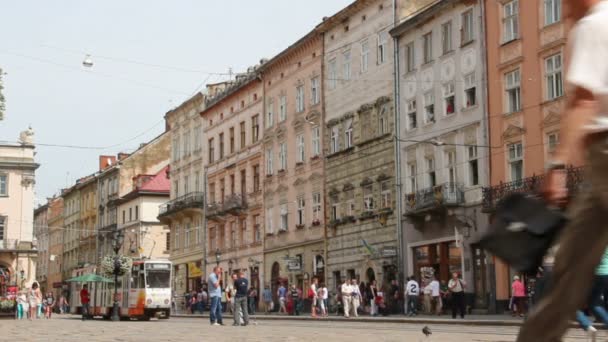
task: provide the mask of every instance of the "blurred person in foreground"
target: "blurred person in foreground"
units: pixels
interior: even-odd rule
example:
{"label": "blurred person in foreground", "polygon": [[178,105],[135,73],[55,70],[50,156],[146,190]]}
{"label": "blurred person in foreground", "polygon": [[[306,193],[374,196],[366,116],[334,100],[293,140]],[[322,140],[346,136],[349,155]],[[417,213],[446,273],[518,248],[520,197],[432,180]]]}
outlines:
{"label": "blurred person in foreground", "polygon": [[553,204],[563,206],[568,196],[566,165],[587,165],[585,180],[591,185],[585,191],[581,191],[569,209],[569,222],[559,239],[551,287],[521,328],[517,341],[522,342],[560,341],[567,330],[570,319],[574,318],[575,312],[586,304],[594,278],[594,272],[601,259],[608,242],[608,227],[603,219],[604,213],[608,208],[608,24],[608,1],[596,0],[567,0],[566,4],[569,11],[569,17],[575,21],[569,40],[569,64],[567,69],[568,103],[562,117],[561,142],[552,160],[548,165],[546,191],[546,198]]}

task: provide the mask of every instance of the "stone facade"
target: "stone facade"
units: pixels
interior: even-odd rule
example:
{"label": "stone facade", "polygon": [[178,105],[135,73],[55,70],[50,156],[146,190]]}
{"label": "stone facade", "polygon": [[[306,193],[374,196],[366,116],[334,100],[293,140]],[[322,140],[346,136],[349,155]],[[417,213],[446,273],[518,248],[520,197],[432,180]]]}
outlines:
{"label": "stone facade", "polygon": [[36,239],[39,250],[38,261],[36,265],[36,276],[41,288],[46,289],[47,287],[47,283],[49,263],[49,228],[48,224],[49,204],[47,203],[41,206],[40,206],[34,210],[34,224],[33,228],[34,232],[34,238]]}
{"label": "stone facade", "polygon": [[62,271],[63,279],[65,280],[70,278],[74,269],[78,268],[78,251],[81,226],[80,215],[80,200],[81,198],[80,191],[75,184],[71,187],[63,190],[61,196],[63,200],[63,215],[60,215],[63,222],[63,246]]}
{"label": "stone facade", "polygon": [[95,229],[97,221],[97,180],[94,174],[81,179],[76,183],[80,191],[80,229],[78,232],[77,262],[80,267],[97,264],[95,252],[96,248]]}
{"label": "stone facade", "polygon": [[64,202],[62,197],[56,197],[48,199],[49,213],[49,242],[47,276],[47,290],[52,290],[55,296],[61,295],[61,290],[63,287],[63,278],[62,272],[63,252],[64,246],[63,239],[65,230],[63,216],[64,208]]}

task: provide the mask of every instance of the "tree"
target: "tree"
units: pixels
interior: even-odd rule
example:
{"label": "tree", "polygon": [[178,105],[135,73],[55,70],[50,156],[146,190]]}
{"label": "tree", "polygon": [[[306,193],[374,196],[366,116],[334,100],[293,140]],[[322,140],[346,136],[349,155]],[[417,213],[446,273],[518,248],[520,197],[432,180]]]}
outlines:
{"label": "tree", "polygon": [[3,93],[3,88],[4,90],[2,77],[4,73],[2,69],[0,67],[0,121],[4,120],[3,119],[5,108],[5,99]]}

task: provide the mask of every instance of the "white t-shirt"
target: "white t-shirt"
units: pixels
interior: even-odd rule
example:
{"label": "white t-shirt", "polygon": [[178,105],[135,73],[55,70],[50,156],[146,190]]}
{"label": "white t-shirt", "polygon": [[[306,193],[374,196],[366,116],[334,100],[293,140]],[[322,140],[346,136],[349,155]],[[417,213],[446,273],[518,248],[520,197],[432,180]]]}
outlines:
{"label": "white t-shirt", "polygon": [[448,289],[451,289],[452,292],[460,292],[464,291],[463,286],[466,286],[466,282],[465,284],[464,280],[458,279],[459,280],[450,279],[450,280],[448,283]]}
{"label": "white t-shirt", "polygon": [[608,131],[608,24],[608,1],[600,1],[590,10],[588,15],[578,21],[571,31],[569,39],[570,43],[570,63],[567,69],[567,82],[570,87],[581,87],[593,93],[600,106],[598,116],[587,126],[589,133]]}
{"label": "white t-shirt", "polygon": [[418,296],[420,291],[420,289],[418,284],[415,280],[411,280],[407,282],[406,287],[406,295],[411,296]]}
{"label": "white t-shirt", "polygon": [[440,286],[438,281],[437,280],[433,280],[427,287],[428,290],[429,288],[432,297],[436,297],[440,296]]}
{"label": "white t-shirt", "polygon": [[328,299],[328,292],[326,287],[323,287],[319,290],[321,290],[321,298],[324,299]]}
{"label": "white t-shirt", "polygon": [[342,294],[345,295],[351,295],[352,289],[351,285],[344,283],[346,284],[342,284],[341,289]]}

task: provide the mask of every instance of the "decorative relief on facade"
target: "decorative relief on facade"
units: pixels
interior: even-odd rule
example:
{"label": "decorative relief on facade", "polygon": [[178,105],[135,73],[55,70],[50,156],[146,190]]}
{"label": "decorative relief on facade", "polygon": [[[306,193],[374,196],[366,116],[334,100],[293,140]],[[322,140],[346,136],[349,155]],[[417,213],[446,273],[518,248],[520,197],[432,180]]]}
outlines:
{"label": "decorative relief on facade", "polygon": [[416,77],[412,76],[407,78],[404,82],[405,86],[405,94],[406,98],[411,98],[415,96],[416,94],[417,86],[417,82]]}
{"label": "decorative relief on facade", "polygon": [[541,127],[548,127],[553,126],[559,124],[561,120],[561,116],[557,112],[551,111],[545,117],[541,124]]}
{"label": "decorative relief on facade", "polygon": [[462,53],[461,64],[461,69],[463,74],[468,74],[474,71],[477,64],[477,54],[475,50],[471,48],[472,49],[468,49]]}
{"label": "decorative relief on facade", "polygon": [[522,56],[522,44],[521,40],[510,42],[510,43],[501,47],[500,48],[500,64],[504,64],[509,62],[517,58]]}
{"label": "decorative relief on facade", "polygon": [[454,79],[455,71],[455,63],[453,58],[449,58],[442,63],[441,70],[441,80],[444,81],[450,81]]}
{"label": "decorative relief on facade", "polygon": [[421,77],[420,77],[422,81],[421,84],[422,90],[426,92],[427,91],[431,90],[433,87],[433,70],[434,69],[430,68],[422,72]]}
{"label": "decorative relief on facade", "polygon": [[526,130],[521,127],[516,126],[512,125],[509,125],[502,135],[504,141],[505,140],[509,140],[509,139],[522,136],[525,132],[525,131]]}
{"label": "decorative relief on facade", "polygon": [[563,23],[558,23],[560,24],[552,25],[548,26],[542,29],[540,35],[540,44],[541,48],[552,44],[559,41],[565,37],[564,28]]}

